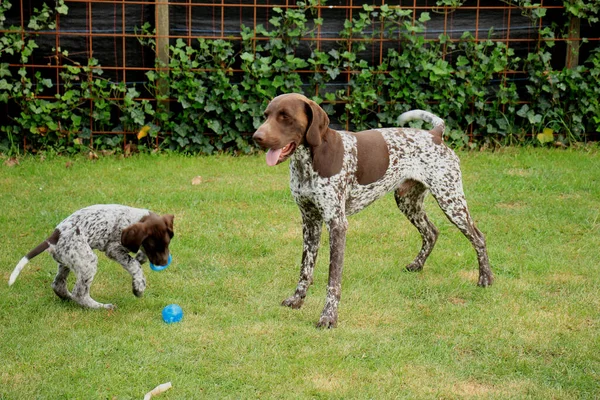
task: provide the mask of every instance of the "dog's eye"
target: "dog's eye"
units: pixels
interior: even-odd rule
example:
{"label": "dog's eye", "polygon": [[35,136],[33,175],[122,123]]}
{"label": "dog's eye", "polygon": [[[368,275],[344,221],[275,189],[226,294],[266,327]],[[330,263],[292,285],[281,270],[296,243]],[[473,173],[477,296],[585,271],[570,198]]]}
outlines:
{"label": "dog's eye", "polygon": [[279,115],[280,118],[283,119],[287,119],[289,118],[288,114],[284,113],[286,112],[281,112]]}

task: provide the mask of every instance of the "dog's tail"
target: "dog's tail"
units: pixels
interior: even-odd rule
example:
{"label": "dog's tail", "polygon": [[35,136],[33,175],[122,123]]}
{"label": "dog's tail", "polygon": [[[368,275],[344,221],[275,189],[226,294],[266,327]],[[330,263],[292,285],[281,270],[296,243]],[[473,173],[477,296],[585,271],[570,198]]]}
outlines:
{"label": "dog's tail", "polygon": [[57,228],[50,237],[41,243],[24,256],[19,262],[11,274],[8,283],[9,287],[15,282],[18,276],[23,269],[30,260],[49,248],[51,244],[52,245],[56,244],[60,235],[60,232]]}
{"label": "dog's tail", "polygon": [[398,124],[401,126],[405,125],[408,122],[414,120],[423,120],[433,125],[433,129],[429,131],[435,139],[438,139],[441,144],[442,136],[445,130],[445,124],[444,120],[431,113],[427,111],[421,110],[412,110],[404,113],[399,116],[398,120]]}

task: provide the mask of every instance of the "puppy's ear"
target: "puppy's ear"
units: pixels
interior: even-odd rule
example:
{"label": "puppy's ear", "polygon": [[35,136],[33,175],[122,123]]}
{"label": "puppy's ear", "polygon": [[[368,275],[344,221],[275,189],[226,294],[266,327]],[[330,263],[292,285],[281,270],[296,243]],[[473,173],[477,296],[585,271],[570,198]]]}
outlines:
{"label": "puppy's ear", "polygon": [[138,222],[126,228],[122,231],[121,238],[121,244],[133,253],[137,253],[144,239],[148,236],[147,232],[143,223]]}
{"label": "puppy's ear", "polygon": [[170,215],[165,215],[162,217],[165,222],[167,226],[167,230],[170,237],[171,238],[173,238],[174,234],[173,226],[174,216],[169,214]]}
{"label": "puppy's ear", "polygon": [[307,130],[306,137],[308,144],[313,147],[317,147],[321,144],[323,135],[327,129],[329,124],[329,119],[326,113],[318,104],[311,100],[307,100],[305,107],[305,111],[309,121],[309,126]]}

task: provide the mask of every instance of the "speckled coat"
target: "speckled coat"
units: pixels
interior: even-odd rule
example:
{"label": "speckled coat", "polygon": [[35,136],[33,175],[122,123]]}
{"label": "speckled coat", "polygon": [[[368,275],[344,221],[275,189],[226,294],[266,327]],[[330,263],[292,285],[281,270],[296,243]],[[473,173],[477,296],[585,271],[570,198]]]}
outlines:
{"label": "speckled coat", "polygon": [[478,255],[479,267],[479,286],[488,286],[494,280],[489,264],[484,236],[475,226],[470,216],[464,196],[458,156],[442,142],[443,121],[430,113],[418,110],[407,113],[399,118],[403,122],[414,119],[423,119],[434,124],[432,131],[409,128],[386,128],[354,133],[329,129],[327,115],[318,105],[301,95],[291,94],[277,97],[268,105],[265,115],[267,119],[254,135],[255,142],[268,149],[267,162],[271,166],[290,158],[290,189],[302,213],[303,229],[303,248],[300,277],[295,293],[282,303],[293,308],[301,307],[312,280],[323,223],[328,227],[330,238],[330,263],[326,302],[318,324],[319,327],[334,327],[337,323],[348,216],[358,212],[387,193],[393,191],[399,208],[420,232],[423,242],[421,250],[415,259],[407,268],[412,271],[421,270],[437,239],[438,231],[428,218],[423,207],[423,198],[430,191],[446,215],[472,243]]}
{"label": "speckled coat", "polygon": [[[8,285],[12,285],[23,268],[32,258],[47,250],[58,263],[58,271],[52,285],[55,292],[60,298],[73,300],[85,307],[96,308],[113,308],[113,304],[101,304],[90,297],[90,287],[97,269],[98,258],[93,250],[99,250],[120,264],[131,274],[134,294],[139,297],[145,291],[146,281],[141,266],[148,258],[156,265],[166,264],[169,254],[168,246],[173,235],[173,215],[159,216],[146,209],[135,208],[114,204],[96,205],[80,209],[59,223],[51,236],[23,257],[11,275]],[[67,277],[71,269],[77,277],[72,294],[67,290]],[[130,257],[129,252],[138,253],[135,257]]]}

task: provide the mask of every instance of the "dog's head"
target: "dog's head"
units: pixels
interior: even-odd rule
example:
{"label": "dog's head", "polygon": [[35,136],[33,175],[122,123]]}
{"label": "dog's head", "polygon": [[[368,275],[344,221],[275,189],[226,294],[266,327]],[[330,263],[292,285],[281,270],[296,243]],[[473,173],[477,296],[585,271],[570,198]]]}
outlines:
{"label": "dog's head", "polygon": [[124,229],[121,234],[121,244],[133,253],[137,253],[141,247],[148,258],[153,264],[159,266],[167,264],[169,255],[169,244],[174,235],[173,226],[174,215],[168,215],[160,216],[152,213],[144,217],[138,222]]}
{"label": "dog's head", "polygon": [[254,141],[262,148],[268,150],[266,158],[268,165],[272,166],[283,162],[293,154],[299,145],[305,144],[313,148],[321,145],[324,136],[328,130],[329,118],[323,109],[313,101],[300,94],[283,94],[273,99],[268,105],[264,113],[266,120],[257,130],[253,136]]}

